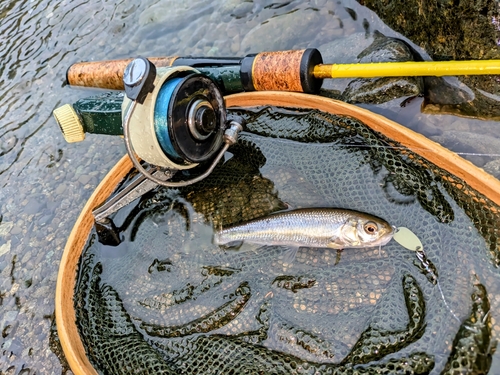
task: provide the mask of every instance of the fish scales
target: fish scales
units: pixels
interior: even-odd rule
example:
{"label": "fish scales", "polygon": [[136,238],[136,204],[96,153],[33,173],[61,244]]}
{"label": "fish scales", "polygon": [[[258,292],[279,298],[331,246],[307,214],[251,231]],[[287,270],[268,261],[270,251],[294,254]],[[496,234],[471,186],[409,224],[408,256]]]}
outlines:
{"label": "fish scales", "polygon": [[[276,213],[269,216],[223,229],[215,233],[214,242],[220,245],[243,241],[257,244],[270,245],[284,245],[298,247],[326,247],[335,248],[376,246],[387,243],[392,236],[393,229],[386,221],[371,215],[351,210],[328,208],[308,208]],[[360,233],[370,237],[360,238],[359,232],[366,232],[365,228],[370,228],[371,224],[376,233]]]}

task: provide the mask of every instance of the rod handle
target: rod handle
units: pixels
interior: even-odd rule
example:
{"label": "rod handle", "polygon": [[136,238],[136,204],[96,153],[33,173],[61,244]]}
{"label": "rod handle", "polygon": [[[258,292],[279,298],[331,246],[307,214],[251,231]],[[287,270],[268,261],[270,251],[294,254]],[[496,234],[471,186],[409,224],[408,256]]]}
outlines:
{"label": "rod handle", "polygon": [[[114,90],[124,90],[123,76],[126,66],[134,59],[130,59],[114,60],[109,60],[93,62],[84,62],[76,63],[70,66],[66,74],[66,83],[71,86],[90,87]],[[171,66],[177,57],[154,57],[148,59],[157,67],[166,67]]]}
{"label": "rod handle", "polygon": [[[167,57],[147,58],[157,67],[165,67],[185,65],[197,68],[217,82],[226,93],[245,91],[290,91],[310,93],[317,93],[321,87],[323,79],[314,76],[315,65],[322,64],[322,57],[319,50],[312,48],[301,50],[266,52],[247,56],[243,58],[175,57]],[[123,73],[126,67],[133,59],[125,59],[121,60],[110,60],[95,62],[83,62],[74,64],[67,70],[66,83],[73,86],[91,87],[114,90],[124,90],[123,81]]]}

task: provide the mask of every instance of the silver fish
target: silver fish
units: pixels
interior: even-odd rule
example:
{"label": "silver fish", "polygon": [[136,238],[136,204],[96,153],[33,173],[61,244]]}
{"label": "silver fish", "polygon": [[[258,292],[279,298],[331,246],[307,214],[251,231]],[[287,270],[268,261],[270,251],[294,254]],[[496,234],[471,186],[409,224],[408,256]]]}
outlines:
{"label": "silver fish", "polygon": [[218,245],[225,245],[240,242],[246,242],[265,245],[282,245],[296,247],[310,247],[340,249],[351,248],[360,248],[380,246],[384,245],[390,241],[396,229],[384,220],[369,214],[345,209],[327,208],[307,208],[276,213],[269,216],[219,230],[214,235],[214,243]]}

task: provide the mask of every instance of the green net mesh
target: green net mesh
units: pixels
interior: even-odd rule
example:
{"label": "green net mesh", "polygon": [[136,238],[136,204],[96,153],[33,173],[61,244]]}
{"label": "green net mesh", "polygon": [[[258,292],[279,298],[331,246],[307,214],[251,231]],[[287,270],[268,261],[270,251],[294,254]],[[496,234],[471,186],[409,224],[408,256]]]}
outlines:
{"label": "green net mesh", "polygon": [[[354,119],[316,111],[265,107],[231,110],[247,121],[247,131],[207,179],[184,189],[158,189],[144,196],[136,205],[123,208],[112,219],[120,229],[121,244],[109,247],[98,242],[94,230],[80,261],[75,300],[78,327],[89,359],[101,374],[406,374],[442,373],[453,374],[486,373],[497,359],[494,354],[497,338],[500,279],[499,223],[498,206],[452,175]],[[340,253],[327,249],[300,248],[291,263],[287,247],[244,244],[237,250],[223,249],[211,243],[214,229],[260,217],[288,207],[296,208],[321,206],[349,208],[380,216],[393,225],[410,228],[422,241],[426,258],[422,263],[413,252],[392,241],[380,249],[347,249]]]}

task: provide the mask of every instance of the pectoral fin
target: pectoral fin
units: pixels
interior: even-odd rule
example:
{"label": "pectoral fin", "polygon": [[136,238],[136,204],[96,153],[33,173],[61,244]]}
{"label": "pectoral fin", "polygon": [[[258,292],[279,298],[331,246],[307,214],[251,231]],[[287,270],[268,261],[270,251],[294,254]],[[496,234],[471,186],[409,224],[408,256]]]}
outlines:
{"label": "pectoral fin", "polygon": [[243,241],[239,240],[241,241],[232,241],[225,244],[222,244],[218,246],[221,247],[221,248],[231,250],[239,250],[242,245],[243,245]]}
{"label": "pectoral fin", "polygon": [[346,244],[338,237],[332,237],[330,240],[330,241],[327,246],[328,248],[335,249],[342,249],[344,248]]}
{"label": "pectoral fin", "polygon": [[288,264],[292,264],[294,261],[296,257],[299,247],[290,247],[284,254],[283,259],[284,263]]}

